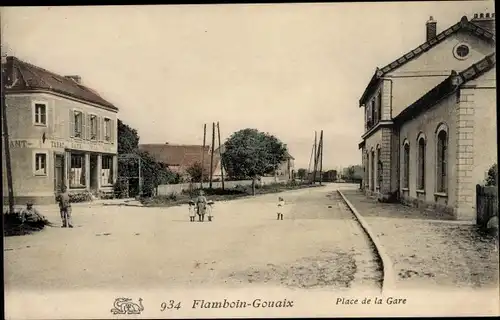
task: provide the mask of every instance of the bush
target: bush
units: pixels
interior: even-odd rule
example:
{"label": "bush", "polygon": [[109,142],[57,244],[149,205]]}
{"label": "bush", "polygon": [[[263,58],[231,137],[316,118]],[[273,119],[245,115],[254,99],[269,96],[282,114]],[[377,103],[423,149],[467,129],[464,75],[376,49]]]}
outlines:
{"label": "bush", "polygon": [[89,202],[92,201],[92,195],[90,192],[86,191],[86,192],[75,193],[71,193],[69,194],[70,202],[73,203]]}
{"label": "bush", "polygon": [[127,197],[127,185],[124,181],[120,180],[117,180],[113,186],[114,193],[116,198],[123,198]]}
{"label": "bush", "polygon": [[498,169],[497,164],[495,164],[488,170],[487,175],[486,182],[486,186],[497,186]]}
{"label": "bush", "polygon": [[24,235],[33,233],[33,232],[42,230],[46,226],[51,224],[44,216],[32,215],[28,215],[26,218],[26,222],[22,223],[20,214],[21,210],[16,208],[15,211],[11,213],[4,213],[4,236],[9,236]]}

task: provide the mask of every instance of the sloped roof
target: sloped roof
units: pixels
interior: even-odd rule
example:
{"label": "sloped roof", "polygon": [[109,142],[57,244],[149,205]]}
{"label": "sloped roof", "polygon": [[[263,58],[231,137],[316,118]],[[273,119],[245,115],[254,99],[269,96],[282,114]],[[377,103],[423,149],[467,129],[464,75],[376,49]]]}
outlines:
{"label": "sloped roof", "polygon": [[103,98],[95,91],[73,80],[21,60],[12,56],[7,57],[6,67],[10,81],[6,89],[6,93],[33,90],[46,90],[65,95],[85,101],[103,106],[118,111],[118,108]]}
{"label": "sloped roof", "polygon": [[[185,169],[197,162],[202,163],[202,149],[204,153],[204,160],[203,160],[205,167],[210,167],[211,156],[210,151],[210,146],[205,146],[205,148],[201,145],[187,145],[165,144],[140,144],[139,147],[140,150],[148,152],[156,161],[161,162],[169,166],[178,166]],[[213,166],[216,167],[219,159],[219,155],[214,149],[214,161]]]}
{"label": "sloped roof", "polygon": [[460,21],[450,27],[431,39],[397,59],[382,68],[377,68],[369,83],[359,101],[359,106],[361,107],[364,101],[377,86],[381,78],[390,72],[396,69],[426,52],[453,34],[461,30],[468,30],[473,34],[488,41],[495,43],[495,34],[488,30],[475,24],[474,21],[469,21],[467,17],[463,16]]}
{"label": "sloped roof", "polygon": [[394,122],[396,125],[400,125],[410,119],[432,107],[442,99],[454,93],[463,85],[468,82],[475,79],[493,68],[496,64],[496,60],[495,53],[492,53],[480,61],[472,65],[468,68],[460,73],[452,72],[452,74],[442,82],[428,92],[411,105],[402,111],[399,115],[394,118]]}

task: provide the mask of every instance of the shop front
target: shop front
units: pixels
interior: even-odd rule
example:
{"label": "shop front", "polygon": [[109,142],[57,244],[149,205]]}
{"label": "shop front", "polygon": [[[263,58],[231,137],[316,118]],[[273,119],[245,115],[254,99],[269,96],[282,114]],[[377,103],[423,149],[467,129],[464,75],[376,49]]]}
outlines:
{"label": "shop front", "polygon": [[[63,185],[67,186],[70,193],[81,193],[90,192],[98,197],[105,193],[111,193],[117,176],[117,164],[116,145],[112,144],[95,142],[76,142],[60,140],[11,140],[10,145],[14,197],[16,205],[21,205],[29,200],[40,204],[55,203],[55,195]],[[6,204],[8,192],[6,174],[3,174],[3,192],[4,202]]]}

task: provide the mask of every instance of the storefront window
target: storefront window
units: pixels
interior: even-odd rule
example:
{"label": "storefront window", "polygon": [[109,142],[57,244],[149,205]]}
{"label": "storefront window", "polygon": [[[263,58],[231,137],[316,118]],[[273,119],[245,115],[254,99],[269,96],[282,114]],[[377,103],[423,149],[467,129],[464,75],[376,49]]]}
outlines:
{"label": "storefront window", "polygon": [[85,174],[85,158],[84,154],[71,154],[71,163],[69,176],[70,188],[80,188],[85,187],[85,181],[86,183]]}
{"label": "storefront window", "polygon": [[112,185],[113,183],[113,157],[111,156],[102,156],[102,166],[101,168],[102,172],[101,176],[102,180],[101,181],[101,185],[104,186]]}

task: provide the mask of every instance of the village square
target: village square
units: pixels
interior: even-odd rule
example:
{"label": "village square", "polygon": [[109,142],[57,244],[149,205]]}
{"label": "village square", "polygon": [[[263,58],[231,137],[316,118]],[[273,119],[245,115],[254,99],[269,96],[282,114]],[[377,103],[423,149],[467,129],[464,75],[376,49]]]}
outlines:
{"label": "village square", "polygon": [[[413,40],[399,43],[390,55],[379,53],[389,49],[375,45],[376,39],[364,38],[355,48],[373,55],[369,63],[347,59],[348,74],[338,61],[330,66],[348,83],[349,79],[362,79],[343,89],[347,104],[335,106],[338,92],[324,89],[326,76],[310,57],[323,57],[313,49],[308,57],[296,53],[289,68],[261,62],[294,51],[293,39],[286,49],[286,35],[279,35],[285,49],[276,47],[272,36],[258,42],[244,21],[217,22],[223,14],[214,9],[205,27],[193,28],[182,37],[198,39],[206,53],[188,51],[163,58],[151,51],[130,65],[107,64],[94,74],[79,65],[77,56],[59,52],[60,66],[54,52],[39,58],[34,47],[14,38],[24,20],[29,21],[42,13],[57,22],[56,13],[11,8],[1,12],[8,30],[2,40],[2,161],[4,228],[4,284],[6,292],[53,290],[114,290],[178,288],[287,288],[300,291],[383,292],[390,290],[470,290],[499,293],[495,23],[495,14],[489,1],[484,6],[471,5],[470,11],[439,9],[430,16],[426,10],[395,33]],[[248,38],[248,51],[262,49],[248,60],[247,69],[237,46],[217,47],[214,33],[234,37],[227,28],[231,22]],[[328,106],[316,112],[315,103],[296,112],[279,105],[281,90],[291,104],[294,99],[313,99],[316,89]],[[153,24],[161,20],[159,13],[151,13],[151,22],[139,14],[133,17],[149,28],[148,38],[134,40],[140,45],[154,43]],[[296,80],[302,76],[289,70],[306,61],[312,72],[303,76],[320,78],[315,86]],[[143,300],[122,310],[117,299],[112,313],[141,313]],[[113,50],[110,38],[102,35],[102,55]],[[182,56],[194,66],[184,69],[172,61]],[[255,105],[239,106],[234,99],[255,99]],[[484,302],[498,315],[498,299]],[[211,69],[201,69],[201,62],[221,69],[220,77]],[[305,17],[291,11],[284,15],[292,21]],[[225,50],[235,58],[220,65]],[[34,41],[42,41],[45,30],[32,34]],[[262,23],[280,29],[261,13]],[[219,90],[210,85],[211,81],[228,85]],[[391,297],[391,304],[402,304],[404,299]],[[128,70],[113,78],[112,72],[121,68]],[[385,13],[398,24],[402,17]],[[192,47],[180,41],[178,50]],[[174,5],[162,9],[180,12]],[[97,64],[101,53],[92,52]],[[201,104],[186,107],[187,100]],[[337,305],[352,300],[340,298]],[[194,18],[186,13],[183,22]],[[310,15],[322,15],[312,8]],[[157,98],[160,107],[151,106]]]}

